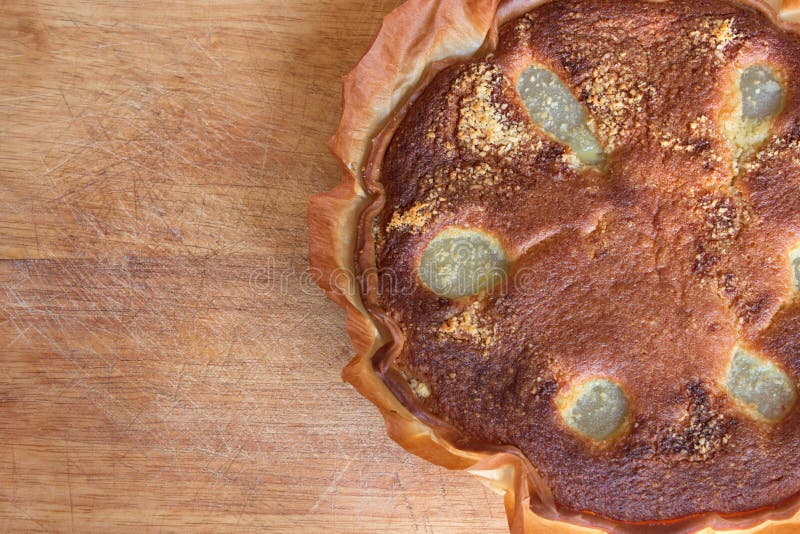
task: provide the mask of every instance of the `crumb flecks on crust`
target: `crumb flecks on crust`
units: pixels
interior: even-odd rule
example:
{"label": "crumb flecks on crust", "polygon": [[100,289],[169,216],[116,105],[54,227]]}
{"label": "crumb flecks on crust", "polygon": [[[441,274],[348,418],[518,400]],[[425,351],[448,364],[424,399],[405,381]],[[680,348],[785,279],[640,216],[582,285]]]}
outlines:
{"label": "crumb flecks on crust", "polygon": [[385,228],[385,232],[407,231],[414,234],[440,214],[448,212],[448,199],[454,195],[469,190],[482,190],[496,186],[502,181],[501,176],[486,163],[481,163],[473,166],[439,167],[432,173],[421,178],[420,185],[428,191],[424,200],[413,204],[405,210],[395,209]]}
{"label": "crumb flecks on crust", "polygon": [[791,165],[800,165],[800,132],[792,132],[791,134],[773,140],[759,150],[753,159],[743,164],[742,169],[743,172],[756,172],[765,169],[778,158],[788,158]]}
{"label": "crumb flecks on crust", "polygon": [[636,82],[634,73],[621,69],[617,59],[606,53],[600,63],[595,67],[580,88],[583,93],[591,115],[597,121],[599,133],[606,141],[606,151],[613,151],[636,128],[641,126],[641,117],[644,113],[643,103],[645,96],[654,92],[655,88],[645,82]]}
{"label": "crumb flecks on crust", "polygon": [[492,344],[494,337],[494,326],[490,324],[489,320],[481,313],[483,305],[480,301],[476,301],[460,313],[453,316],[439,325],[437,331],[439,338],[447,338],[459,341],[471,342],[485,348]]}
{"label": "crumb flecks on crust", "polygon": [[397,211],[393,212],[391,219],[386,228],[387,232],[395,231],[401,229],[407,229],[413,233],[415,233],[427,223],[435,213],[432,209],[433,202],[429,201],[415,204],[401,214]]}
{"label": "crumb flecks on crust", "polygon": [[688,386],[687,391],[688,403],[685,412],[676,424],[662,430],[662,434],[658,447],[659,453],[669,458],[694,462],[706,461],[729,443],[736,422],[722,413],[713,405],[711,396],[707,388],[700,382],[694,382]]}
{"label": "crumb flecks on crust", "polygon": [[408,379],[409,386],[417,397],[421,399],[426,399],[431,396],[431,392],[429,386],[424,382],[412,377]]}
{"label": "crumb flecks on crust", "polygon": [[737,237],[748,218],[747,210],[732,196],[717,194],[706,194],[700,198],[700,207],[703,213],[708,239],[717,242],[731,241]]}
{"label": "crumb flecks on crust", "polygon": [[467,96],[463,97],[460,103],[457,130],[457,138],[467,149],[483,157],[492,154],[502,156],[508,156],[524,144],[529,144],[532,140],[525,125],[514,121],[503,113],[510,104],[506,103],[498,104],[495,100],[495,87],[504,76],[497,66],[485,63],[478,63],[457,79],[453,88],[468,91]]}
{"label": "crumb flecks on crust", "polygon": [[729,45],[741,37],[734,27],[735,22],[733,18],[727,18],[720,20],[703,20],[701,24],[701,28],[690,32],[690,36],[699,53],[713,53],[718,61],[722,61],[725,59],[724,52]]}
{"label": "crumb flecks on crust", "polygon": [[716,129],[712,120],[706,114],[701,114],[689,122],[685,131],[682,135],[677,135],[669,130],[659,131],[652,130],[650,133],[663,149],[689,155],[701,157],[706,167],[710,170],[720,168],[725,164],[725,158],[721,153],[719,144],[714,141],[719,138],[719,133]]}

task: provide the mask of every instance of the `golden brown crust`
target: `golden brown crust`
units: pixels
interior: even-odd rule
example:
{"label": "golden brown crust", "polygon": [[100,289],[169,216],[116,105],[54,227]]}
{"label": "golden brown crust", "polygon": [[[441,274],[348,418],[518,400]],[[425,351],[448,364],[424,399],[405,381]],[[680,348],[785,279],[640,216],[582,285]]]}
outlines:
{"label": "golden brown crust", "polygon": [[[370,221],[382,208],[381,190],[375,190],[377,201],[371,202],[360,167],[366,163],[371,139],[421,79],[423,70],[433,65],[432,71],[439,70],[445,65],[434,65],[435,60],[467,55],[477,50],[485,38],[489,49],[493,47],[496,27],[502,22],[531,8],[533,3],[505,2],[498,7],[494,2],[417,2],[411,1],[388,16],[373,46],[356,69],[345,80],[345,102],[341,126],[330,147],[343,165],[344,179],[334,191],[315,197],[309,209],[310,257],[323,289],[348,311],[348,331],[358,352],[343,375],[382,410],[391,436],[411,452],[451,468],[469,468],[506,494],[506,505],[512,532],[533,532],[556,527],[560,520],[622,530],[625,526],[555,509],[546,487],[523,457],[512,449],[490,448],[464,440],[460,433],[420,411],[414,398],[404,398],[403,378],[398,372],[385,366],[399,349],[403,337],[377,309],[365,310],[361,302],[362,289],[355,284],[353,259],[355,251],[375,249],[355,242],[358,219]],[[768,517],[790,516],[795,503],[787,503],[782,509],[769,511],[740,520],[724,520],[713,515],[700,516],[682,524],[682,528],[698,529],[709,524],[722,528],[757,523]],[[396,124],[390,124],[378,140],[372,160],[380,160]],[[791,21],[798,11],[794,2],[785,3],[784,15]],[[362,265],[374,265],[374,258],[368,255],[358,258]],[[386,64],[413,68],[386,72]],[[415,37],[426,36],[427,42],[414,41]],[[596,217],[585,224],[595,224]],[[431,71],[426,79],[434,78]]]}

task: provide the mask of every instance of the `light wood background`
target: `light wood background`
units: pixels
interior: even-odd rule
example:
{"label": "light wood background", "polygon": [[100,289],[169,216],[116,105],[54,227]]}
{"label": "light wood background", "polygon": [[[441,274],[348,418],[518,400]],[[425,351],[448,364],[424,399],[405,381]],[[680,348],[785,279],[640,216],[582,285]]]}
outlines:
{"label": "light wood background", "polygon": [[165,531],[505,532],[501,500],[468,474],[442,470],[407,454],[387,438],[376,410],[340,380],[340,370],[352,355],[341,312],[303,276],[307,266],[305,212],[309,195],[331,188],[340,177],[325,147],[339,117],[340,77],[355,63],[395,0],[284,0],[195,2],[151,0],[0,2],[0,531]]}

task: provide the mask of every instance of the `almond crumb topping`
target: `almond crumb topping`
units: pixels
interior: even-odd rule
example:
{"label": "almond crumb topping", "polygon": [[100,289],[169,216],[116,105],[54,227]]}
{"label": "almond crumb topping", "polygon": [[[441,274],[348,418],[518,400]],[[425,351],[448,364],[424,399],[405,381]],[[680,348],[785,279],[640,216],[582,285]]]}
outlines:
{"label": "almond crumb topping", "polygon": [[729,45],[740,37],[734,28],[734,20],[730,18],[721,20],[704,20],[700,30],[694,30],[689,34],[695,46],[703,53],[713,52],[716,58],[721,61],[724,59],[724,54],[725,50]]}
{"label": "almond crumb topping", "polygon": [[[460,77],[455,86],[469,88],[467,96],[463,97],[459,109],[459,120],[457,126],[457,138],[467,149],[484,157],[489,154],[508,156],[522,145],[532,141],[525,125],[511,120],[505,113],[508,104],[498,105],[495,100],[495,87],[502,81],[502,74],[498,67],[485,63],[480,63],[472,67]],[[525,147],[530,150],[531,146]]]}
{"label": "almond crumb topping", "polygon": [[438,333],[441,338],[448,338],[460,341],[471,342],[476,343],[483,347],[488,347],[493,342],[494,332],[494,327],[488,324],[487,319],[481,315],[482,304],[476,301],[465,310],[442,323],[438,329]]}

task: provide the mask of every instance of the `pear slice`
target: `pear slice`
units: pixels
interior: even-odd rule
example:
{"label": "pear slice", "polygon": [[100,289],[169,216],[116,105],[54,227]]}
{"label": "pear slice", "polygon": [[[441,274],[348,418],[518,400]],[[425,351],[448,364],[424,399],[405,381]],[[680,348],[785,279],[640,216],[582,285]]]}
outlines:
{"label": "pear slice", "polygon": [[750,157],[756,148],[764,142],[768,137],[775,118],[783,108],[785,89],[777,74],[769,67],[765,65],[753,65],[741,71],[738,82],[738,94],[731,95],[737,109],[725,124],[726,133],[736,152],[738,160]]}
{"label": "pear slice", "polygon": [[623,426],[628,417],[629,409],[629,403],[626,395],[620,386],[610,380],[602,378],[589,381],[579,386],[577,390],[568,392],[560,404],[560,410],[563,420],[569,428],[581,435],[595,441],[603,441],[615,436]]}
{"label": "pear slice", "polygon": [[569,146],[581,162],[587,165],[600,165],[604,160],[604,152],[597,139],[590,129],[585,110],[575,97],[553,72],[536,64],[524,70],[519,77],[517,88],[524,104],[533,122],[558,141]]}
{"label": "pear slice", "polygon": [[452,227],[444,230],[434,237],[423,251],[418,268],[418,275],[424,285],[440,296],[455,299],[477,294],[492,287],[506,278],[510,264],[503,247],[497,239],[485,232],[478,230]]}
{"label": "pear slice", "polygon": [[766,359],[751,354],[737,347],[731,360],[727,373],[726,385],[728,392],[745,410],[752,417],[774,423],[784,418],[794,405],[797,397],[796,388],[787,374],[774,363]]}

